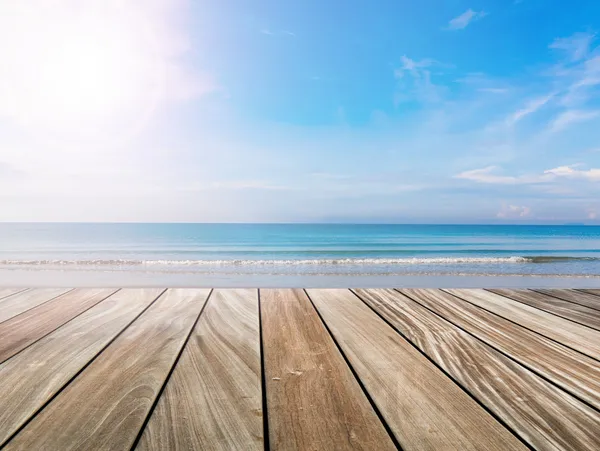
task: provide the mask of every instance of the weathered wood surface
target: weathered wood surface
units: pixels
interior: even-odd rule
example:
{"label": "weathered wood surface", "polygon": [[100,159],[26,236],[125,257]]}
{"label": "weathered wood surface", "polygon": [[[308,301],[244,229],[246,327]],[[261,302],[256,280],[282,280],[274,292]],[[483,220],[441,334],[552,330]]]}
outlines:
{"label": "weathered wood surface", "polygon": [[261,290],[261,311],[263,338],[270,443],[271,449],[282,450],[390,450],[397,449],[311,304],[304,290]]}
{"label": "weathered wood surface", "polygon": [[600,296],[573,290],[552,290],[553,297],[535,293],[536,306],[482,290],[453,290],[459,297],[442,290],[356,290],[364,301],[348,290],[308,290],[312,299],[300,290],[215,290],[206,304],[209,290],[124,289],[112,294],[98,290],[34,289],[0,290],[0,314],[8,315],[0,324],[0,356],[13,355],[0,364],[0,448],[5,449],[181,449],[263,449],[268,440],[271,449],[384,449],[399,444],[404,450],[547,449],[599,449],[600,363],[597,359],[600,331],[565,318],[585,311],[588,321],[594,307],[581,308],[581,292],[588,303]]}
{"label": "weathered wood surface", "polygon": [[579,325],[573,322],[522,303],[481,289],[449,289],[445,291],[467,300],[472,303],[521,325],[572,348],[595,359],[600,360],[600,331]]}
{"label": "weathered wood surface", "polygon": [[1,323],[32,308],[70,291],[69,289],[62,289],[51,288],[47,289],[31,289],[16,293],[0,300],[0,323]]}
{"label": "weathered wood surface", "polygon": [[169,289],[162,295],[40,413],[12,440],[7,445],[7,449],[31,450],[36,449],[60,450],[99,449],[130,449],[152,406],[209,293],[208,289]]}
{"label": "weathered wood surface", "polygon": [[401,289],[399,291],[426,307],[527,367],[540,374],[571,393],[600,409],[600,364],[595,360],[525,328],[456,297],[437,289]]}
{"label": "weathered wood surface", "polygon": [[145,308],[160,295],[163,289],[123,289],[40,340],[9,360],[0,365],[0,442],[0,446],[94,357]]}
{"label": "weathered wood surface", "polygon": [[14,294],[22,292],[27,290],[27,288],[3,288],[1,289],[0,290],[0,310],[1,308],[3,299]]}
{"label": "weathered wood surface", "polygon": [[214,290],[184,351],[139,441],[137,449],[174,450],[200,449],[205,450],[262,450],[264,446],[263,431],[258,290]]}
{"label": "weathered wood surface", "polygon": [[[578,293],[583,293],[598,297],[600,297],[600,289],[578,289],[576,290],[564,290],[567,291],[575,291]],[[594,305],[589,305],[587,306],[593,307],[595,304],[595,300],[593,301],[590,298],[586,297],[586,299],[590,299],[590,304],[592,301]],[[576,299],[579,299],[579,296],[575,296]],[[554,292],[559,290],[552,290]]]}
{"label": "weathered wood surface", "polygon": [[489,291],[518,301],[561,317],[595,329],[600,330],[600,311],[578,304],[533,291],[529,290],[495,289],[490,289]]}
{"label": "weathered wood surface", "polygon": [[115,289],[76,289],[71,291],[0,323],[0,364],[33,343],[108,297],[116,291]]}
{"label": "weathered wood surface", "polygon": [[389,289],[358,290],[356,293],[442,368],[492,412],[500,418],[525,441],[537,450],[600,449],[600,436],[596,430],[600,422],[600,413],[566,393],[424,307],[400,293]]}
{"label": "weathered wood surface", "polygon": [[526,449],[522,443],[393,329],[374,313],[358,298],[347,289],[310,289],[309,295],[402,447],[406,450],[436,450],[445,449],[476,450],[497,450]]}
{"label": "weathered wood surface", "polygon": [[535,291],[562,299],[600,311],[600,290],[583,290],[561,289],[535,289]]}

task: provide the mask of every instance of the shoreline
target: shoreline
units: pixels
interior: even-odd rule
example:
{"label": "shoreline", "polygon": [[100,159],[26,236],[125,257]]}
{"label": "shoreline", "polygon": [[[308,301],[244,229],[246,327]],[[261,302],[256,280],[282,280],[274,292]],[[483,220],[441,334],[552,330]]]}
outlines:
{"label": "shoreline", "polygon": [[421,287],[426,288],[511,288],[600,288],[600,275],[571,275],[513,274],[509,275],[453,274],[396,274],[392,275],[372,274],[367,275],[345,274],[341,275],[321,274],[274,274],[176,273],[145,272],[128,270],[119,271],[46,270],[0,269],[0,287],[10,287],[21,286],[45,288],[50,287],[115,287],[205,287],[235,288],[250,287],[281,288],[305,287],[316,288],[370,287],[401,288]]}

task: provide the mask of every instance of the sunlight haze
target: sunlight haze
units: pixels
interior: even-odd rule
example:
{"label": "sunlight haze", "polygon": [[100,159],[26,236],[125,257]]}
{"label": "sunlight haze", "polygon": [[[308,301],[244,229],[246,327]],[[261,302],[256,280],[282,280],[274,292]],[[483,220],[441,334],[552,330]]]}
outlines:
{"label": "sunlight haze", "polygon": [[597,35],[600,5],[593,1],[579,1],[576,6],[556,0],[415,2],[403,1],[353,2],[320,2],[141,0],[27,0],[0,2],[0,128],[0,221],[252,222],[569,223],[600,224],[600,39]]}

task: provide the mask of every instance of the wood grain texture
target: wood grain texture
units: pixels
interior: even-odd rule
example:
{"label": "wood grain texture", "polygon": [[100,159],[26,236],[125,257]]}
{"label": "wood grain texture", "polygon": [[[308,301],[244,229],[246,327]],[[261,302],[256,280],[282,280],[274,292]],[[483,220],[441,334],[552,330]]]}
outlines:
{"label": "wood grain texture", "polygon": [[76,289],[26,311],[0,324],[0,364],[28,346],[85,311],[114,293],[117,289]]}
{"label": "wood grain texture", "polygon": [[188,343],[157,404],[138,444],[137,449],[174,450],[200,449],[205,450],[262,450],[264,446],[263,431],[258,290],[214,290]]}
{"label": "wood grain texture", "polygon": [[30,309],[61,295],[69,291],[68,289],[47,288],[49,289],[31,289],[8,296],[0,301],[0,323],[5,321]]}
{"label": "wood grain texture", "polygon": [[595,329],[600,331],[600,311],[595,310],[575,303],[549,296],[545,294],[529,290],[519,289],[490,289],[489,291],[518,301],[561,317]]}
{"label": "wood grain texture", "polygon": [[30,450],[34,449],[65,450],[93,449],[98,450],[123,450],[130,449],[145,419],[209,293],[208,289],[169,289],[161,296],[105,350],[7,445],[7,449]]}
{"label": "wood grain texture", "polygon": [[451,293],[485,309],[559,342],[593,358],[600,359],[600,331],[579,325],[573,322],[514,300],[480,289],[449,289],[444,291]]}
{"label": "wood grain texture", "polygon": [[[579,289],[575,291],[578,293],[583,293],[598,297],[600,297],[600,289]],[[590,297],[590,302],[593,302],[595,306],[595,300],[592,300]],[[594,305],[587,305],[591,307]],[[556,291],[558,290],[554,290],[552,291]],[[566,291],[570,291],[572,290],[568,290]]]}
{"label": "wood grain texture", "polygon": [[123,289],[40,340],[9,360],[0,365],[0,442],[0,446],[41,407],[49,400],[85,365],[163,291],[162,289]]}
{"label": "wood grain texture", "polygon": [[560,289],[535,289],[535,291],[559,298],[570,302],[588,307],[600,312],[600,290],[582,290]]}
{"label": "wood grain texture", "polygon": [[600,364],[595,360],[525,328],[449,294],[437,289],[401,289],[399,291],[490,345],[513,358],[523,365],[537,372],[564,389],[600,409]]}
{"label": "wood grain texture", "polygon": [[279,450],[396,450],[395,446],[303,290],[261,290],[261,311],[270,442],[271,448]]}
{"label": "wood grain texture", "polygon": [[355,290],[357,294],[433,360],[531,446],[539,450],[572,449],[591,450],[600,449],[600,437],[596,430],[600,422],[600,413],[566,393],[484,343],[428,310],[419,304],[394,290],[384,289]]}
{"label": "wood grain texture", "polygon": [[22,291],[28,290],[25,288],[4,288],[0,289],[0,310],[1,308],[3,299],[14,294],[24,292]]}
{"label": "wood grain texture", "polygon": [[407,450],[498,450],[527,449],[521,442],[386,323],[349,290],[337,289],[310,289],[308,293],[402,447]]}

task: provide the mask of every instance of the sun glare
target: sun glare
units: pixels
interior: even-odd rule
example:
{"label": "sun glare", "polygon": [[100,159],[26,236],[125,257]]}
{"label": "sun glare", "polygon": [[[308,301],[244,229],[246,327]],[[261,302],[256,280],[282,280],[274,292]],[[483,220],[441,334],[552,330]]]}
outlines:
{"label": "sun glare", "polygon": [[73,38],[65,36],[61,43],[49,51],[39,68],[39,80],[40,102],[38,106],[41,112],[55,114],[61,117],[77,115],[107,115],[113,113],[130,94],[134,87],[131,80],[132,76],[128,71],[127,59],[135,57],[119,49],[111,36],[94,35]]}
{"label": "sun glare", "polygon": [[4,31],[0,30],[0,35],[14,40],[19,44],[0,50],[0,58],[8,63],[0,69],[0,74],[10,87],[3,95],[6,103],[0,109],[22,123],[43,130],[71,133],[75,130],[95,130],[101,133],[116,129],[132,128],[151,112],[165,89],[165,72],[171,56],[162,44],[170,38],[162,16],[133,4],[111,5],[100,2],[80,4],[74,3],[63,3],[63,8],[28,8],[23,5],[14,5],[5,12],[13,17],[12,22],[4,20]]}

